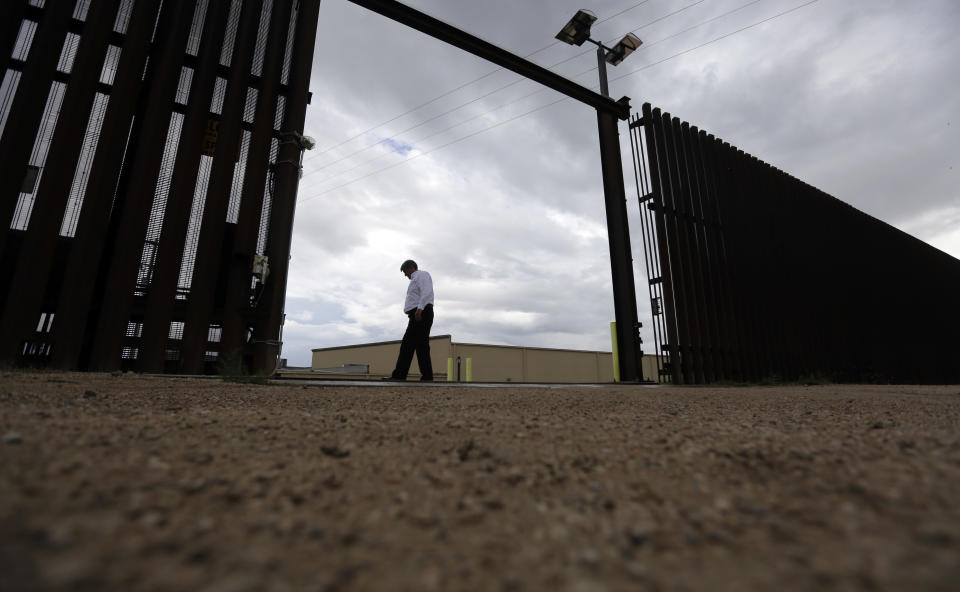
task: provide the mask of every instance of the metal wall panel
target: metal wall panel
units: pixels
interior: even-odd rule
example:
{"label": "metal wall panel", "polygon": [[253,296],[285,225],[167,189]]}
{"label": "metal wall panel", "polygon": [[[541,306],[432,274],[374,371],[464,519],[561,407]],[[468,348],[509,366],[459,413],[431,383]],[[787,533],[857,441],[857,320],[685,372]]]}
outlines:
{"label": "metal wall panel", "polygon": [[[76,369],[204,372],[222,352],[221,337],[230,326],[233,354],[255,365],[248,370],[272,372],[278,347],[255,359],[255,344],[279,335],[285,287],[285,262],[288,255],[298,171],[266,184],[280,157],[300,163],[280,142],[292,132],[302,133],[320,0],[92,0],[85,15],[70,2],[48,2],[42,7],[12,1],[0,32],[3,74],[17,85],[5,85],[4,107],[7,117],[0,143],[0,215],[0,261],[12,272],[0,290],[0,361]],[[255,286],[252,266],[259,238],[278,273]],[[16,44],[22,26],[35,33],[28,53]],[[33,175],[40,179],[36,188],[23,184]],[[255,99],[255,112],[246,108],[248,95]],[[30,157],[41,146],[44,158]]]}
{"label": "metal wall panel", "polygon": [[60,241],[50,238],[57,236],[62,222],[73,179],[66,171],[73,171],[79,158],[88,119],[92,109],[113,20],[120,0],[105,0],[93,4],[89,13],[90,24],[81,40],[70,74],[70,82],[66,88],[60,117],[58,118],[45,168],[55,173],[42,176],[35,193],[37,198],[26,229],[21,254],[12,273],[11,285],[18,287],[8,294],[2,315],[5,321],[0,329],[0,344],[4,344],[6,357],[15,356],[21,345],[17,338],[29,334],[41,315],[49,312],[45,300],[56,248]]}

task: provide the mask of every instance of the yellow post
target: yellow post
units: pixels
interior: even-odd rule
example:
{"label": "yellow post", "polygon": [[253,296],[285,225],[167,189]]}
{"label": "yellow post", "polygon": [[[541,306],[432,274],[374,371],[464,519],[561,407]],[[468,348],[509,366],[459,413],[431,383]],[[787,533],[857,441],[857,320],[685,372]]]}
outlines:
{"label": "yellow post", "polygon": [[447,363],[447,381],[454,381],[455,379],[453,375],[453,358],[448,356]]}
{"label": "yellow post", "polygon": [[471,383],[472,379],[472,358],[468,357],[466,360],[466,381]]}
{"label": "yellow post", "polygon": [[616,322],[611,322],[610,325],[612,345],[613,378],[615,382],[620,382],[619,356],[618,351],[618,346],[616,326]]}

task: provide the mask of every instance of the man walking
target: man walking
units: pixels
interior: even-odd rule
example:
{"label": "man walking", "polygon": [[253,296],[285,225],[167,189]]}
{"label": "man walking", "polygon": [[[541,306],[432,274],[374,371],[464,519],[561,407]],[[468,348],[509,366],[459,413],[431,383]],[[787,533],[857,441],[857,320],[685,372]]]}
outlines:
{"label": "man walking", "polygon": [[391,376],[383,380],[405,381],[408,374],[414,351],[416,353],[422,381],[433,381],[432,365],[430,355],[429,334],[433,323],[434,315],[433,309],[434,297],[432,278],[428,272],[420,270],[414,260],[407,260],[401,266],[401,271],[408,278],[409,283],[403,310],[408,317],[408,325],[402,340],[400,351],[395,368]]}

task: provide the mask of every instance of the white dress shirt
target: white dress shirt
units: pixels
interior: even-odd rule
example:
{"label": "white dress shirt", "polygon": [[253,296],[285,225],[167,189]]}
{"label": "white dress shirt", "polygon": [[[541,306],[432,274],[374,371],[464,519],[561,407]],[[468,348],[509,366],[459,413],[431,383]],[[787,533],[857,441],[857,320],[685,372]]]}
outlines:
{"label": "white dress shirt", "polygon": [[404,312],[408,313],[414,309],[418,309],[422,310],[428,304],[434,304],[434,295],[432,279],[429,273],[421,270],[417,270],[410,275],[408,288],[404,305]]}

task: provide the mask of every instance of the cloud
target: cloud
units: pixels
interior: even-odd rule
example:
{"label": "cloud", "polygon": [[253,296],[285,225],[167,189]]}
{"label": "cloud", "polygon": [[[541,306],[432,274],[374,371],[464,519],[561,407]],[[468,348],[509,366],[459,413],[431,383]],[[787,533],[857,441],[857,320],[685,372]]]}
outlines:
{"label": "cloud", "polygon": [[[306,132],[318,139],[318,149],[306,155],[294,233],[283,353],[292,363],[308,365],[310,348],[401,338],[406,320],[400,310],[407,281],[399,272],[399,262],[412,257],[433,275],[437,293],[435,334],[450,333],[456,341],[608,350],[613,308],[596,117],[592,109],[348,2],[322,3]],[[868,2],[820,2],[676,57],[680,53],[799,5],[800,0],[764,0],[737,11],[748,0],[719,0],[703,3],[643,27],[691,3],[679,0],[652,0],[596,26],[597,35],[609,41],[635,30],[648,44],[610,72],[612,96],[630,96],[635,110],[647,100],[866,212],[959,256],[956,146],[960,144],[960,93],[953,72],[960,70],[960,4],[950,0],[929,0],[918,6],[892,0]],[[519,54],[547,66],[577,55],[556,69],[588,87],[597,85],[595,53],[554,42],[553,35],[579,7],[591,9],[602,19],[636,3],[557,0],[462,2],[419,0],[408,4]],[[646,351],[653,351],[649,306],[626,127],[621,128],[639,307]]]}

